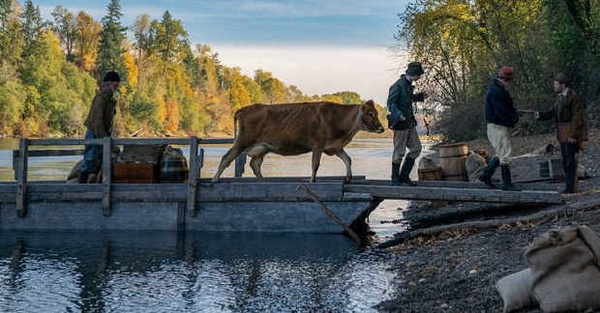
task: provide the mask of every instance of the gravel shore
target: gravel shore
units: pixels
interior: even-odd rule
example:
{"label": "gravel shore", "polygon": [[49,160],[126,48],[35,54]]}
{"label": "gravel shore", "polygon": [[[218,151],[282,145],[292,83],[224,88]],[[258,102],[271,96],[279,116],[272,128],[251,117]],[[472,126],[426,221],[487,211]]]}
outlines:
{"label": "gravel shore", "polygon": [[[389,259],[389,265],[397,274],[394,299],[379,304],[375,307],[383,312],[502,312],[503,306],[502,300],[494,285],[496,281],[504,276],[521,270],[527,267],[523,255],[524,250],[534,238],[553,228],[577,223],[587,225],[600,234],[600,131],[595,129],[590,132],[590,143],[580,156],[580,164],[584,166],[591,178],[580,181],[580,193],[566,196],[564,204],[539,208],[513,207],[505,211],[498,209],[484,218],[489,220],[546,212],[552,213],[540,221],[503,224],[482,230],[460,228],[435,235],[417,237],[385,250]],[[554,135],[515,138],[513,144],[513,155],[527,154],[547,142],[555,143]],[[522,179],[538,170],[538,163],[533,162],[523,162],[523,169],[518,171]],[[490,149],[486,141],[474,141],[468,143],[470,149],[485,148]],[[450,221],[452,215],[445,212],[438,222],[442,223]],[[460,220],[469,220],[469,213],[461,212]],[[542,312],[537,308],[529,308],[518,312]],[[564,182],[551,184],[558,189],[563,190]],[[435,220],[436,209],[431,209],[428,213]],[[474,214],[470,220],[478,220],[482,218],[480,214]],[[403,212],[409,216],[420,215],[416,212]]]}

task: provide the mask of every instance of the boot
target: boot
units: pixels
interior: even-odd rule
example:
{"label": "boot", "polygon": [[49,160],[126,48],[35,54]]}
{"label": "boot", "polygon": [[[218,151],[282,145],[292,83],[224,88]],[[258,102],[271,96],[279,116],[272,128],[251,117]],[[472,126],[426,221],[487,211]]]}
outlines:
{"label": "boot", "polygon": [[480,182],[481,181],[491,188],[497,188],[497,186],[493,184],[491,179],[496,169],[499,165],[499,158],[495,155],[489,162],[486,167],[483,174],[479,177]]}
{"label": "boot", "polygon": [[86,183],[88,182],[89,174],[91,173],[85,172],[80,172],[79,178],[78,179],[78,183]]}
{"label": "boot", "polygon": [[510,168],[508,164],[504,164],[506,165],[501,165],[502,177],[502,184],[501,189],[504,190],[508,190],[517,191],[520,189],[515,188],[513,184],[512,184]]}
{"label": "boot", "polygon": [[400,165],[401,164],[392,162],[391,184],[391,185],[396,186],[400,185]]}
{"label": "boot", "polygon": [[416,186],[416,183],[415,183],[411,181],[409,176],[415,162],[415,158],[406,157],[402,166],[400,173],[400,181],[401,185]]}

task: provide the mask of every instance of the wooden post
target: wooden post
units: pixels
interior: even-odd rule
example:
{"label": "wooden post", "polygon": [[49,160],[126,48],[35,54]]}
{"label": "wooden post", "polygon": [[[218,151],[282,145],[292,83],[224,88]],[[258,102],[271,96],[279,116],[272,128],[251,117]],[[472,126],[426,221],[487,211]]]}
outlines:
{"label": "wooden post", "polygon": [[296,189],[302,191],[306,194],[314,201],[319,204],[323,211],[347,233],[353,241],[354,241],[360,246],[362,245],[362,241],[354,231],[349,227],[317,197],[306,185],[299,185]]}
{"label": "wooden post", "polygon": [[102,174],[103,194],[102,209],[104,216],[111,216],[111,191],[112,169],[111,159],[112,145],[112,141],[111,137],[104,137],[103,142]]}
{"label": "wooden post", "polygon": [[17,169],[17,197],[16,202],[17,216],[20,218],[24,218],[27,214],[27,181],[28,159],[28,148],[29,140],[25,138],[21,138],[19,144],[19,148],[20,154],[19,161]]}
{"label": "wooden post", "polygon": [[188,177],[187,205],[187,208],[191,217],[196,217],[196,210],[197,184],[199,176],[198,169],[198,140],[196,137],[192,137],[190,144],[190,171]]}

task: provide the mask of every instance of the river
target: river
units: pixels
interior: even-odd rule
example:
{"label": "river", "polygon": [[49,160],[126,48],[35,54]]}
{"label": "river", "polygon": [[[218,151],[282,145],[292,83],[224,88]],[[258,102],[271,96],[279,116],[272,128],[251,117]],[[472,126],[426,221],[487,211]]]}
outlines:
{"label": "river", "polygon": [[[28,232],[24,233],[0,233],[0,312],[310,312],[375,312],[374,305],[391,298],[395,275],[381,255],[371,250],[360,250],[348,239],[340,235],[257,233],[189,233],[182,236],[165,232],[56,232],[48,233]],[[389,179],[392,144],[391,139],[355,139],[346,149],[353,161],[353,173],[371,179]],[[40,157],[30,159],[29,180],[64,179],[72,167],[81,157],[73,157]],[[267,155],[262,167],[264,176],[310,176],[310,155],[287,157]],[[385,201],[370,215],[369,224],[380,241],[402,230],[401,225],[388,222],[400,218],[404,201]],[[17,140],[1,139],[0,144],[0,181],[13,180],[12,152],[17,146]],[[228,146],[205,147],[205,160],[201,176],[210,177]],[[344,175],[344,164],[335,157],[323,156],[318,175]],[[233,175],[232,166],[224,173],[224,177]],[[251,171],[247,170],[244,176],[252,176]]]}

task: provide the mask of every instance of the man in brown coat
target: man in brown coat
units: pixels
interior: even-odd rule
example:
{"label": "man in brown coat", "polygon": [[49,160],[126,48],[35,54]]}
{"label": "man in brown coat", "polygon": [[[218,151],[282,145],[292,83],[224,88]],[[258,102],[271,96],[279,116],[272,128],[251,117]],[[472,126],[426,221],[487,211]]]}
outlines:
{"label": "man in brown coat", "polygon": [[578,164],[578,153],[583,142],[586,134],[584,118],[584,109],[582,100],[573,90],[570,85],[570,80],[568,76],[562,73],[557,75],[553,83],[554,90],[558,95],[555,101],[554,106],[551,110],[544,112],[535,112],[536,118],[540,120],[549,120],[554,118],[557,128],[557,135],[561,150],[563,168],[566,176],[566,187],[563,193],[573,193],[577,191],[576,184],[576,179]]}
{"label": "man in brown coat", "polygon": [[[111,71],[106,73],[99,91],[94,98],[87,118],[84,124],[87,128],[84,139],[98,139],[110,136],[113,124],[113,119],[116,112],[116,100],[113,98],[113,94],[118,88],[120,80],[118,73]],[[102,146],[98,145],[85,145],[84,157],[79,178],[79,183],[87,183],[90,174],[95,173],[99,170],[102,158]]]}

